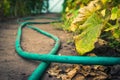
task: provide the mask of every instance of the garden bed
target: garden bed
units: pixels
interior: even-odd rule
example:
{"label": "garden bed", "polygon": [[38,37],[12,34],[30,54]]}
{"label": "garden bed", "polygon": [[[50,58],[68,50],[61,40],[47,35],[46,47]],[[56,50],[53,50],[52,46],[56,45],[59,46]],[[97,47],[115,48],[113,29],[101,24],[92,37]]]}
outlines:
{"label": "garden bed", "polygon": [[[17,55],[17,54],[15,51],[14,45],[17,31],[19,25],[16,22],[16,20],[9,20],[9,21],[1,23],[0,24],[0,64],[1,62],[0,69],[0,79],[5,80],[27,80],[27,79],[35,68],[41,63],[38,61],[32,61],[24,59]],[[47,71],[43,75],[43,79],[41,80],[119,80],[120,78],[120,65],[108,66],[95,65],[91,65],[73,64],[52,63]],[[22,46],[24,50],[30,52],[43,53],[47,53],[53,47],[54,43],[54,41],[30,29],[26,28],[24,28],[23,31],[22,42]],[[58,55],[69,55],[78,56],[77,52],[76,54],[74,43],[71,41],[72,37],[71,33],[68,33],[64,31],[55,29],[52,24],[49,24],[45,25],[34,25],[46,31],[59,37],[61,41],[61,45]],[[120,56],[120,52],[118,50],[107,47],[104,43],[104,41],[100,41],[97,46],[94,50],[87,54],[85,55],[94,56],[113,56],[118,57]],[[52,17],[56,17],[56,15],[54,15],[50,14],[45,16]],[[43,20],[34,20],[37,21],[50,21],[45,19]]]}

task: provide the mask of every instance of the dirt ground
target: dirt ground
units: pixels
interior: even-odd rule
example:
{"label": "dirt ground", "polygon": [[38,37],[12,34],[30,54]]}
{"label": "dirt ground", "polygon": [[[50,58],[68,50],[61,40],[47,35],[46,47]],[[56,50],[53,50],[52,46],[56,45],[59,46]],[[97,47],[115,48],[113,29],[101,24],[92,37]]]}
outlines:
{"label": "dirt ground", "polygon": [[[16,19],[12,19],[14,20],[9,20],[5,22],[0,22],[0,80],[27,80],[29,76],[30,76],[32,72],[40,63],[39,61],[32,61],[21,58],[15,51],[15,47],[14,46],[17,33],[17,28],[18,30],[19,25],[16,21]],[[43,78],[39,80],[120,80],[120,65],[108,66],[93,65],[91,66],[87,65],[75,64],[68,64],[56,63],[52,63],[47,71],[43,74]],[[28,28],[24,28],[23,31],[22,39],[22,43],[21,44],[24,50],[30,52],[40,53],[44,54],[49,52],[54,45],[54,41],[53,40],[42,35]],[[72,33],[67,33],[66,31],[58,30],[51,24],[44,24],[40,25],[33,25],[59,37],[61,41],[61,45],[58,55],[77,55],[76,51],[75,53],[75,48],[73,42],[70,41],[72,37],[71,34]],[[103,47],[103,49],[98,49],[100,50],[96,53],[104,53],[105,50],[112,53],[116,53],[116,51],[110,49],[111,51],[108,50]],[[53,17],[57,17],[57,15],[49,14],[44,16]],[[48,21],[52,21],[50,20],[43,19],[41,20],[33,20],[36,21],[44,21],[42,22]],[[96,54],[91,53],[90,55],[94,55]]]}

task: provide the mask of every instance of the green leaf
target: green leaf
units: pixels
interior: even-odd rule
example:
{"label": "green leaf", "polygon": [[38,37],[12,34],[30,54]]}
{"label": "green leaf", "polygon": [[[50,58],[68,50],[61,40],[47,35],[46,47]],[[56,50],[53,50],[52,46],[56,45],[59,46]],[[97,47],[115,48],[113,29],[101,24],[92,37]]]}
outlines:
{"label": "green leaf", "polygon": [[80,34],[76,36],[75,36],[74,40],[75,38],[75,44],[77,52],[81,55],[85,54],[85,53],[90,51],[94,48],[94,44],[98,39],[99,35],[100,36],[102,28],[102,19],[99,17],[100,16],[95,13],[93,13],[85,22],[84,24],[79,27],[87,26],[86,27],[81,34]]}
{"label": "green leaf", "polygon": [[113,20],[117,19],[118,7],[113,7],[111,12],[112,14],[111,13],[111,18],[109,19]]}

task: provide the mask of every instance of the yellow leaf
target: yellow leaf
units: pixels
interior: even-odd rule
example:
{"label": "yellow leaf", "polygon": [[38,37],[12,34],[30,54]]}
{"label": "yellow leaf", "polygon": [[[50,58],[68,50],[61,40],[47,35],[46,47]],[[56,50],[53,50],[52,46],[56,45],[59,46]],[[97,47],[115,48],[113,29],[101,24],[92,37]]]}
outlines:
{"label": "yellow leaf", "polygon": [[101,11],[102,16],[104,17],[105,15],[106,9],[105,9]]}
{"label": "yellow leaf", "polygon": [[[79,26],[80,25],[84,23],[86,21],[84,20],[88,20],[86,19],[90,16],[96,11],[100,9],[101,9],[101,4],[99,4],[99,0],[93,0],[95,1],[91,1],[88,5],[81,8],[79,10],[77,17],[73,19],[73,20],[70,26],[70,30],[74,32]],[[73,27],[73,25],[74,25],[74,26]]]}
{"label": "yellow leaf", "polygon": [[117,19],[118,7],[113,7],[111,12],[112,14],[111,13],[111,18],[109,19],[113,20]]}
{"label": "yellow leaf", "polygon": [[70,28],[69,29],[69,30],[75,32],[73,31],[77,31],[75,30],[79,27],[77,26],[73,24],[72,24]]}
{"label": "yellow leaf", "polygon": [[104,4],[107,4],[105,3],[109,0],[102,0],[100,1]]}
{"label": "yellow leaf", "polygon": [[65,12],[68,12],[69,10],[68,6],[65,10]]}
{"label": "yellow leaf", "polygon": [[82,55],[86,53],[87,52],[92,51],[90,50],[94,49],[95,45],[94,47],[95,42],[99,39],[98,38],[100,35],[102,28],[102,19],[95,13],[93,13],[85,22],[83,25],[85,27],[83,31],[81,32],[82,33],[74,37],[76,49],[79,54]]}
{"label": "yellow leaf", "polygon": [[109,19],[113,20],[117,19],[117,13],[113,13],[112,15],[111,13],[111,18]]}

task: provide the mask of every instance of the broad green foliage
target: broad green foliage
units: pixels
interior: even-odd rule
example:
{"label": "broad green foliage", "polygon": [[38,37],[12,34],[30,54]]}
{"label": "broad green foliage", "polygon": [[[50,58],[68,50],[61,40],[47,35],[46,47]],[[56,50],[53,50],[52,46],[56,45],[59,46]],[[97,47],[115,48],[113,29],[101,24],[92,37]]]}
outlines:
{"label": "broad green foliage", "polygon": [[7,0],[4,0],[3,2],[4,6],[3,4],[4,10],[5,15],[9,14],[10,4],[11,3]]}
{"label": "broad green foliage", "polygon": [[[73,18],[74,13],[73,12],[76,11],[76,8],[68,7],[73,5],[68,5],[66,8],[67,11],[66,12],[64,17],[66,17],[64,23],[65,23],[69,24],[67,28],[68,30],[73,32],[75,36],[74,37],[75,44],[77,52],[81,55],[82,55],[94,49],[95,48],[95,44],[98,39],[101,38],[107,41],[109,46],[115,48],[119,48],[120,44],[119,45],[120,41],[120,0],[87,0],[85,4],[85,0],[79,0],[79,9],[77,6],[78,13]],[[72,1],[72,4],[76,4],[76,1],[72,0],[69,1]],[[68,17],[68,13],[70,14]],[[72,13],[71,11],[72,10]]]}
{"label": "broad green foliage", "polygon": [[[0,16],[24,16],[28,15],[41,13],[42,7],[43,9],[44,1],[43,3],[44,0],[0,0],[0,14],[3,14],[1,15]],[[47,1],[49,0],[46,0]]]}
{"label": "broad green foliage", "polygon": [[94,48],[94,44],[97,40],[100,35],[102,27],[102,21],[99,16],[95,13],[94,13],[85,21],[86,22],[82,24],[84,25],[80,25],[80,27],[84,26],[85,27],[84,31],[80,34],[76,36],[75,37],[75,43],[77,52],[81,55],[82,55],[87,52],[93,49]]}

